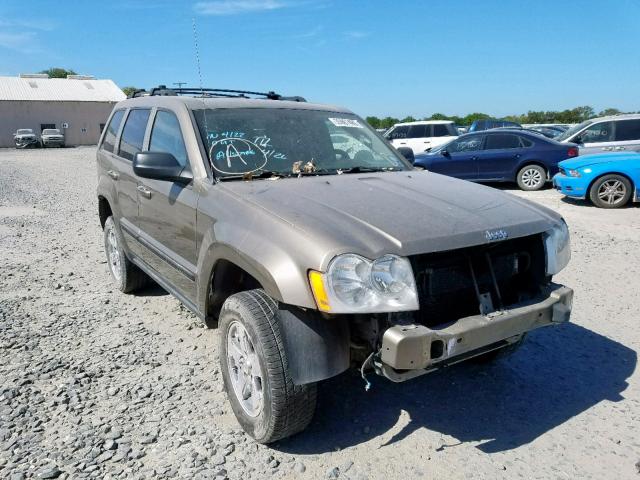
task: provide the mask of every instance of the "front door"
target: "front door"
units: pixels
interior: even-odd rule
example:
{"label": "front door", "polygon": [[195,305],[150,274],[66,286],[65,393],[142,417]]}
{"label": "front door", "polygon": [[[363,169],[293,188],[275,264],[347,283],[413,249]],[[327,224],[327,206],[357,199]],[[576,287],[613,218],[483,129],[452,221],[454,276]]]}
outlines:
{"label": "front door", "polygon": [[614,121],[605,121],[592,124],[579,134],[579,151],[580,155],[603,153],[612,152],[614,147],[611,143],[614,142]]}
{"label": "front door", "polygon": [[[141,243],[146,247],[143,260],[150,266],[157,271],[184,295],[190,300],[195,301],[195,279],[197,259],[196,244],[196,218],[197,194],[193,191],[192,184],[186,185],[169,181],[139,178],[138,192],[139,204],[139,231]],[[183,165],[190,169],[181,128],[174,112],[158,109],[152,121],[148,150],[171,153]]]}
{"label": "front door", "polygon": [[430,164],[429,170],[438,173],[462,179],[471,180],[477,180],[478,176],[478,157],[482,150],[484,138],[484,134],[478,134],[461,137],[445,146],[439,155]]}

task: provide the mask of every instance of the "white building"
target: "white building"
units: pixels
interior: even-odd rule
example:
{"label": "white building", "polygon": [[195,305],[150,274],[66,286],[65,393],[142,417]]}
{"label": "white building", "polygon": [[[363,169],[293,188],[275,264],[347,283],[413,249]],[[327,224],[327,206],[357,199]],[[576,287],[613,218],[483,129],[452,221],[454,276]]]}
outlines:
{"label": "white building", "polygon": [[64,79],[50,78],[45,74],[31,74],[18,77],[0,77],[0,147],[14,146],[13,134],[20,128],[31,128],[38,136],[44,128],[58,128],[64,133],[66,145],[87,145],[96,144],[112,109],[115,104],[126,97],[120,88],[111,80],[98,80],[91,76],[71,75]]}

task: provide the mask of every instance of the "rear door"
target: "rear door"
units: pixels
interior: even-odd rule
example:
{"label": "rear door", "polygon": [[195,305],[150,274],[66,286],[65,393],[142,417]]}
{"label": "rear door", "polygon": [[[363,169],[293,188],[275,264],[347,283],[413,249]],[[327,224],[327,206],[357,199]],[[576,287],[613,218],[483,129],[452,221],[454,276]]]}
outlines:
{"label": "rear door", "polygon": [[640,119],[623,119],[614,121],[614,141],[610,146],[612,147],[612,151],[633,151],[640,152]]}
{"label": "rear door", "polygon": [[486,137],[483,151],[478,154],[478,180],[499,180],[510,179],[514,166],[522,155],[523,145],[519,135],[508,133],[488,133]]}
{"label": "rear door", "polygon": [[407,146],[413,150],[414,154],[422,153],[431,147],[431,139],[429,138],[431,135],[431,125],[423,124],[418,124],[416,125],[410,125],[407,135]]}
{"label": "rear door", "polygon": [[[143,256],[144,261],[175,287],[190,300],[195,300],[196,246],[196,217],[197,195],[193,190],[193,183],[186,185],[175,182],[138,177],[139,217],[140,242],[146,247]],[[152,114],[150,133],[146,142],[146,150],[170,153],[183,165],[191,169],[184,141],[183,129],[175,113],[169,110],[157,109]]]}

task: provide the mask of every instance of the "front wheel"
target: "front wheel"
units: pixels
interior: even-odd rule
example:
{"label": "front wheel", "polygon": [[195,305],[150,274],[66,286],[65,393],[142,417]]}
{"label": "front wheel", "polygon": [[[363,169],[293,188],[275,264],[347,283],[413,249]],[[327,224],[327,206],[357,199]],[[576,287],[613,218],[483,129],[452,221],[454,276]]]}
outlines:
{"label": "front wheel", "polygon": [[245,431],[260,443],[269,443],[292,435],[305,429],[312,419],[315,411],[317,390],[316,384],[294,385],[289,373],[288,361],[284,347],[278,319],[277,303],[262,290],[256,289],[232,295],[225,301],[219,317],[222,375],[229,400],[237,420]]}
{"label": "front wheel", "polygon": [[544,185],[546,181],[546,172],[544,168],[538,165],[528,165],[519,170],[517,177],[517,183],[520,189],[526,191],[533,191],[540,190]]}
{"label": "front wheel", "polygon": [[591,187],[589,193],[592,203],[598,207],[608,209],[619,208],[625,205],[630,199],[632,191],[632,187],[630,181],[626,178],[620,175],[610,174],[597,179]]}

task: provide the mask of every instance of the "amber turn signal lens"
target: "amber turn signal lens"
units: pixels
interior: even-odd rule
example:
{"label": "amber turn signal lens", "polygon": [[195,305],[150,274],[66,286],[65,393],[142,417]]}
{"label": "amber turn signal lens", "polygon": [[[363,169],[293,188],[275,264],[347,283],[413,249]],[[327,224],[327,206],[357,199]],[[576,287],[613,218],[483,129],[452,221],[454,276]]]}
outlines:
{"label": "amber turn signal lens", "polygon": [[308,275],[310,284],[317,306],[320,311],[327,312],[331,310],[327,293],[325,287],[324,283],[323,274],[317,271],[311,270]]}

